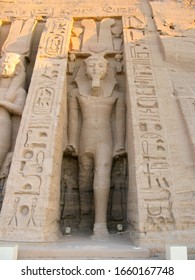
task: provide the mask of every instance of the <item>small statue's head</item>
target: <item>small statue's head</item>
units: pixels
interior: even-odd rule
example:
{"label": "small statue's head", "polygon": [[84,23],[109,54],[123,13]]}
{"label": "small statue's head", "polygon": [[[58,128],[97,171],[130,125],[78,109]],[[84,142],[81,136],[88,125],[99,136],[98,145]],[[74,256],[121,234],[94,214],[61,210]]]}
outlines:
{"label": "small statue's head", "polygon": [[86,73],[88,77],[92,79],[95,78],[103,79],[106,76],[107,72],[107,64],[108,64],[107,60],[102,57],[99,57],[94,55],[89,57],[85,60],[86,66]]}
{"label": "small statue's head", "polygon": [[0,60],[0,76],[2,76],[4,78],[10,78],[17,74],[17,67],[20,62],[21,62],[19,54],[11,53],[5,53]]}

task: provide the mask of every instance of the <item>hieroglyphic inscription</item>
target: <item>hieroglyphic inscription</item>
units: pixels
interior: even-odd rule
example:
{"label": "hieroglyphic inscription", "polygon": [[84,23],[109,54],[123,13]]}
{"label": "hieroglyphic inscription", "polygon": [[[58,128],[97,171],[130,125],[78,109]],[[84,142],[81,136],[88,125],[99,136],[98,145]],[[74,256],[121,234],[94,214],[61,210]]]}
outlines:
{"label": "hieroglyphic inscription", "polygon": [[89,5],[86,8],[86,5],[79,4],[79,6],[74,4],[74,3],[69,1],[68,4],[64,2],[59,4],[55,3],[57,5],[51,5],[50,7],[46,7],[41,1],[37,0],[30,5],[23,3],[22,4],[16,3],[9,4],[9,6],[2,7],[1,12],[0,10],[0,15],[3,20],[10,21],[14,18],[21,18],[26,19],[30,17],[43,21],[50,18],[63,18],[70,19],[73,17],[83,17],[84,14],[86,18],[87,17],[108,16],[114,16],[134,14],[133,15],[132,21],[137,23],[135,24],[140,24],[141,19],[137,20],[135,14],[140,11],[135,7],[134,3],[122,4],[116,4],[118,5],[113,4],[110,6],[107,4],[103,4],[96,7]]}
{"label": "hieroglyphic inscription", "polygon": [[[66,37],[68,31],[63,28],[68,26],[64,20],[61,22],[58,20],[49,20],[42,37],[35,65],[36,72],[32,78],[31,85],[29,91],[29,101],[26,103],[28,114],[24,123],[23,133],[21,134],[21,138],[17,162],[15,166],[16,173],[16,177],[14,188],[15,201],[13,204],[13,213],[9,220],[8,225],[17,227],[22,224],[23,226],[30,227],[37,226],[36,215],[37,204],[39,203],[39,196],[43,194],[46,190],[48,167],[48,159],[50,155],[52,147],[52,137],[55,125],[55,119],[57,115],[57,104],[59,104],[59,99],[64,87],[63,82],[62,75],[65,71],[66,64],[64,59],[56,59],[60,56],[65,56],[65,51],[66,47],[64,46]],[[64,39],[58,41],[59,29],[64,32]],[[42,58],[43,50],[44,41],[46,46],[43,53],[50,58]],[[51,25],[53,28],[53,35],[51,36]],[[52,37],[55,42],[52,43]]]}
{"label": "hieroglyphic inscription", "polygon": [[137,13],[137,9],[134,7],[130,7],[129,5],[127,6],[128,5],[114,6],[115,5],[109,6],[108,5],[104,7],[100,10],[103,12],[109,14],[107,15],[112,14],[116,14],[118,15],[123,14],[121,15],[127,14],[131,14],[135,12],[136,11]]}
{"label": "hieroglyphic inscription", "polygon": [[39,64],[40,71],[39,76],[36,83],[34,100],[31,113],[29,119],[28,127],[25,134],[23,136],[23,143],[24,147],[23,151],[21,155],[22,159],[21,161],[20,172],[21,175],[20,180],[20,189],[14,193],[21,194],[32,194],[39,195],[41,186],[43,183],[44,177],[41,176],[44,170],[43,164],[44,164],[45,157],[48,152],[48,147],[50,143],[49,138],[52,128],[52,110],[54,110],[55,100],[57,96],[56,92],[56,88],[58,84],[58,78],[60,70],[60,64],[52,60],[51,62],[47,60],[48,61],[41,61]]}
{"label": "hieroglyphic inscription", "polygon": [[66,41],[68,37],[68,35],[69,29],[67,28],[68,22],[67,20],[57,19],[48,19],[47,24],[47,28],[43,33],[42,38],[40,44],[40,50],[39,55],[43,57],[58,58],[60,58],[65,57],[67,50],[67,46]]}
{"label": "hieroglyphic inscription", "polygon": [[152,58],[147,35],[144,29],[133,28],[131,24],[131,18],[125,18],[124,23],[126,29],[125,34],[128,44],[127,53],[132,65],[130,78],[134,88],[134,95],[135,99],[134,106],[135,116],[138,130],[137,132],[140,138],[140,146],[138,147],[141,158],[140,164],[142,167],[142,184],[141,189],[143,198],[145,202],[145,208],[147,212],[145,215],[146,222],[144,226],[145,230],[166,230],[173,226],[174,222],[174,218],[172,212],[172,202],[171,198],[172,184],[165,133],[161,116],[160,106],[156,83],[153,69]]}
{"label": "hieroglyphic inscription", "polygon": [[[29,207],[28,216],[26,223],[27,226],[35,226],[36,222],[34,216],[37,199],[46,184],[46,176],[45,159],[49,154],[51,143],[51,137],[53,125],[52,120],[54,113],[57,96],[57,89],[59,82],[59,75],[61,68],[61,64],[56,62],[56,60],[45,59],[40,61],[39,64],[40,71],[39,76],[36,81],[36,85],[34,89],[34,93],[31,111],[28,121],[28,126],[22,140],[23,146],[22,152],[20,155],[21,162],[20,163],[20,169],[18,173],[18,186],[15,190],[15,194],[24,196],[28,195],[32,196]],[[22,213],[25,218],[24,212],[22,212]],[[19,208],[23,207],[21,204]]]}

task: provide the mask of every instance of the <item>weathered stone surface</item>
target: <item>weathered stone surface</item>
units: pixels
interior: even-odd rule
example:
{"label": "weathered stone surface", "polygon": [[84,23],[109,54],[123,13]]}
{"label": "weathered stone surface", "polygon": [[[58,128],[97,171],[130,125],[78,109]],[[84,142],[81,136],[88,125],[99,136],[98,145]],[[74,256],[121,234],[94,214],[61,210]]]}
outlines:
{"label": "weathered stone surface", "polygon": [[[4,139],[0,145],[0,208],[0,240],[35,241],[59,240],[62,231],[65,235],[71,232],[79,235],[80,214],[86,210],[86,220],[83,225],[92,229],[97,211],[97,194],[94,198],[94,177],[99,167],[89,162],[88,175],[87,197],[81,198],[81,181],[78,176],[86,178],[81,171],[84,166],[80,159],[80,147],[91,137],[97,145],[102,142],[102,129],[98,141],[96,136],[97,130],[82,138],[80,133],[85,113],[89,106],[94,109],[89,110],[88,117],[91,121],[98,106],[100,117],[105,104],[98,105],[99,88],[103,100],[109,101],[114,92],[124,93],[126,112],[125,145],[118,145],[126,150],[127,156],[117,163],[109,156],[108,192],[100,197],[100,213],[105,217],[95,222],[95,232],[103,232],[124,231],[132,238],[129,242],[163,250],[165,243],[173,243],[195,246],[195,178],[194,165],[195,137],[194,133],[195,85],[194,81],[195,63],[195,28],[194,17],[195,5],[194,1],[145,1],[141,0],[127,1],[105,1],[101,0],[96,3],[89,1],[40,1],[0,1],[1,35],[0,49],[6,61],[5,54],[11,52],[21,56],[30,58],[30,63],[25,66],[26,71],[21,84],[17,89],[27,93],[26,103],[23,111],[21,123],[16,119],[16,123],[2,121]],[[106,151],[99,154],[102,160],[108,152],[114,153],[113,146],[123,134],[122,130],[118,139],[116,136],[118,127],[115,122],[116,115],[120,123],[122,117],[116,113],[117,102],[111,105],[113,112],[109,120],[113,135],[105,137]],[[90,56],[103,57],[109,64],[102,76],[93,78],[84,61]],[[68,101],[72,96],[74,100],[71,105],[78,114],[79,124],[77,135],[69,131],[71,126],[74,130],[75,114],[71,115]],[[24,43],[21,34],[26,34],[36,20],[35,37]],[[6,88],[2,71],[0,85],[1,93]],[[1,94],[0,115],[3,109],[5,95]],[[18,33],[12,31],[26,23],[26,27]],[[14,34],[18,40],[16,45],[10,39]],[[17,128],[13,131],[14,139],[10,139],[12,126]],[[102,175],[101,181],[105,184],[106,180]],[[71,144],[70,135],[75,135]],[[19,132],[15,142],[18,126]]]}

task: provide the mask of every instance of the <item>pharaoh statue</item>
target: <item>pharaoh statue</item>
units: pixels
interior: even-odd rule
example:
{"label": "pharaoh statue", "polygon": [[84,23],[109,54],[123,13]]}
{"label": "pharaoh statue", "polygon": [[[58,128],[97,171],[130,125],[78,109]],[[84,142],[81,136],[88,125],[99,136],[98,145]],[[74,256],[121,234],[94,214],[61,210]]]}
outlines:
{"label": "pharaoh statue", "polygon": [[29,56],[31,38],[36,22],[36,21],[31,19],[27,21],[19,20],[12,23],[9,34],[2,48],[2,57],[0,60],[0,125],[1,129],[0,146],[0,184],[2,189],[2,183],[4,186],[5,179],[8,174],[11,161],[11,152],[13,151],[22,113],[24,108],[26,98],[25,83],[26,77],[25,58]]}
{"label": "pharaoh statue", "polygon": [[14,115],[21,116],[24,106],[26,97],[26,93],[24,89],[25,77],[25,70],[24,65],[20,58],[20,55],[13,53],[7,53],[3,55],[0,61],[0,125],[2,133],[0,140],[0,168],[1,168],[6,156],[9,151],[11,146],[12,136],[12,116]]}
{"label": "pharaoh statue", "polygon": [[[93,181],[93,190],[95,217],[93,229],[93,237],[104,237],[108,236],[107,221],[107,209],[109,196],[111,171],[113,158],[125,154],[125,105],[124,94],[115,90],[115,86],[116,82],[112,68],[108,66],[107,60],[102,56],[93,54],[85,60],[85,72],[82,66],[78,72],[76,80],[78,87],[69,94],[69,112],[68,133],[69,143],[67,150],[74,155],[78,155],[79,165],[79,182],[80,204],[80,228],[84,224],[86,215],[89,210],[88,196],[90,192],[91,179]],[[112,119],[113,110],[115,110],[115,131],[113,134]],[[81,113],[81,125],[79,125],[79,110]]]}

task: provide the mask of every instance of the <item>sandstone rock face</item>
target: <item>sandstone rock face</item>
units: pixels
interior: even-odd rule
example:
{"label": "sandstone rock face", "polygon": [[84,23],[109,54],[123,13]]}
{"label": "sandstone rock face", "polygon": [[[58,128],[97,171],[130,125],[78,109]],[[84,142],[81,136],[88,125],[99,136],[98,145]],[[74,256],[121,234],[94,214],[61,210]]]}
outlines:
{"label": "sandstone rock face", "polygon": [[34,0],[30,1],[5,1],[0,2],[1,8],[1,39],[0,46],[2,57],[0,63],[0,125],[1,129],[0,152],[0,240],[23,241],[57,241],[70,233],[75,234],[93,235],[93,238],[106,238],[118,232],[127,232],[133,244],[161,248],[167,243],[188,244],[193,248],[195,241],[195,170],[194,166],[195,132],[195,85],[194,81],[195,67],[195,24],[194,20],[195,2],[191,1],[110,1],[99,0],[97,4],[90,1]]}

